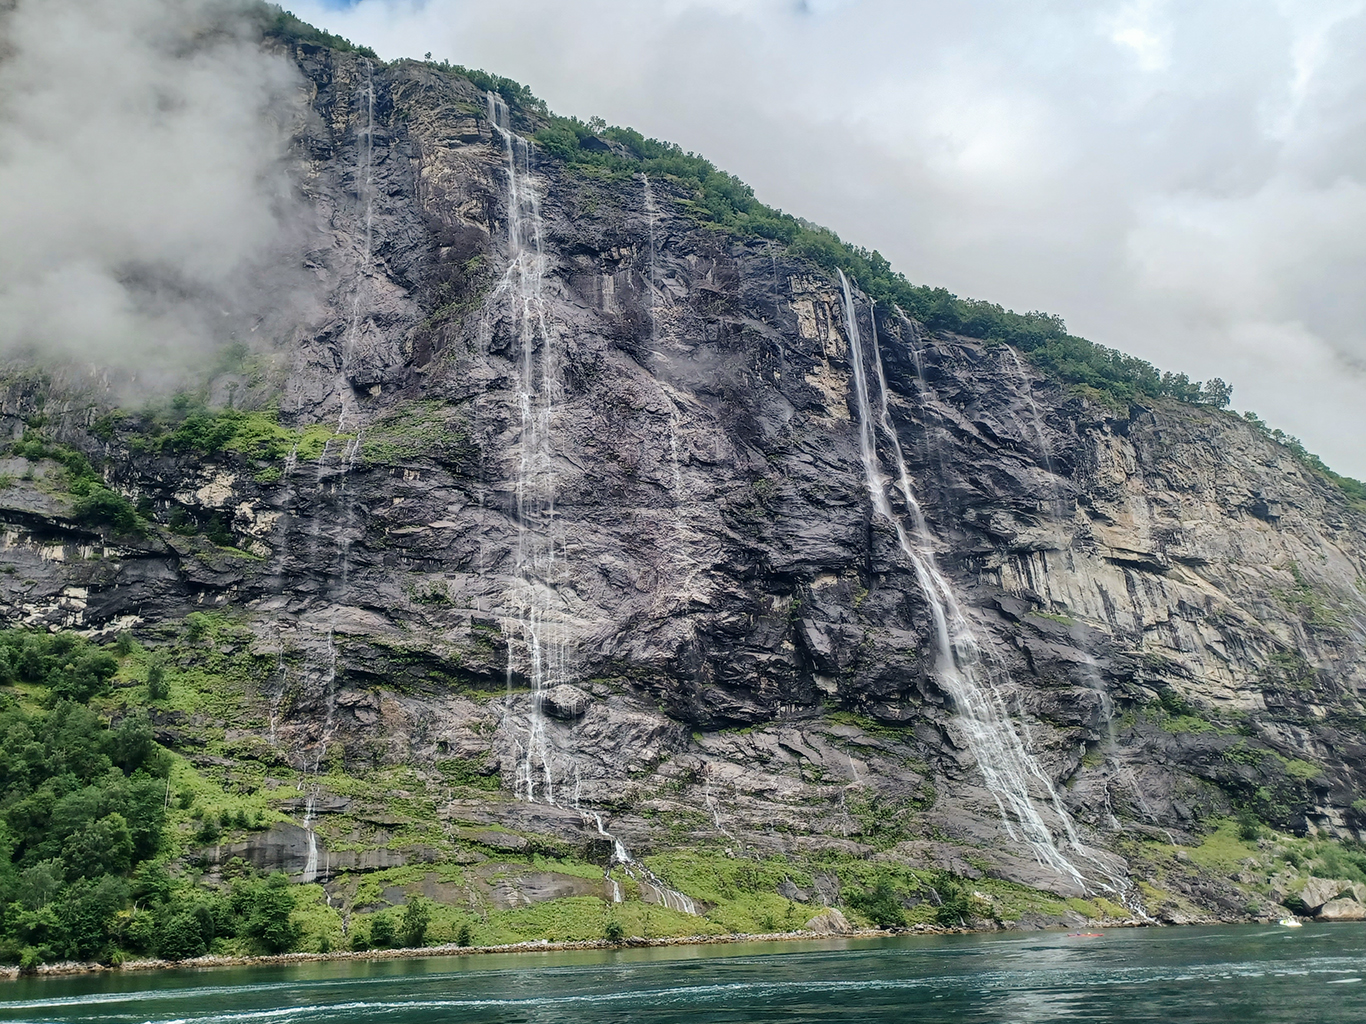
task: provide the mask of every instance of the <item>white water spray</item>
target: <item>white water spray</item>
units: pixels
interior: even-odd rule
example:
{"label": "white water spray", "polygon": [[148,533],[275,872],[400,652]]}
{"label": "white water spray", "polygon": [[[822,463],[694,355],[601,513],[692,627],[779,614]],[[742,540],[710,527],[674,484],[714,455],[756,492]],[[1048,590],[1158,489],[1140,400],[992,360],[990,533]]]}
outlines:
{"label": "white water spray", "polygon": [[647,174],[642,173],[644,197],[648,224],[650,319],[652,348],[657,336],[656,325],[656,227],[657,209],[651,184]]}
{"label": "white water spray", "polygon": [[904,456],[888,410],[886,383],[875,333],[873,355],[880,388],[880,423],[893,448],[897,466],[898,485],[914,525],[914,541],[892,507],[876,453],[871,402],[864,369],[862,343],[848,280],[841,270],[846,327],[849,336],[859,418],[859,438],[866,485],[877,514],[891,524],[930,607],[938,652],[935,675],[952,702],[956,717],[1011,838],[1027,843],[1037,861],[1084,886],[1083,876],[1060,850],[1031,795],[1031,783],[1046,794],[1061,820],[1069,840],[1074,830],[1049,779],[1023,746],[994,687],[982,651],[950,585],[934,563],[934,541],[914,493]]}

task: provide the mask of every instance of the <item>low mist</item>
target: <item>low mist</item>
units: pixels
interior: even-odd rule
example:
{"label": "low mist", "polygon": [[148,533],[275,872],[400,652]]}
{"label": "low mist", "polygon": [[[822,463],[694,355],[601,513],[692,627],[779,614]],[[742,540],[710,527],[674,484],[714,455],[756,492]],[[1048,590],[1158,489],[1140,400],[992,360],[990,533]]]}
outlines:
{"label": "low mist", "polygon": [[290,193],[286,159],[290,129],[303,114],[301,77],[292,64],[261,49],[239,0],[0,0],[0,355],[76,361],[146,374],[194,366],[222,342],[267,334],[278,313],[300,301],[295,285],[276,270],[300,244],[302,221]]}

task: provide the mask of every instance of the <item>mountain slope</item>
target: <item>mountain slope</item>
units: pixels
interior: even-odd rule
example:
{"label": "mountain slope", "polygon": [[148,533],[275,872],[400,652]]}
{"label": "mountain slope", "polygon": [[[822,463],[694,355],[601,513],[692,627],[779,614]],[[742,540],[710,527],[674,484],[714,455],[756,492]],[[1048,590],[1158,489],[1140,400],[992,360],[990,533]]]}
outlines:
{"label": "mountain slope", "polygon": [[[1338,487],[1238,416],[1170,398],[1074,392],[1002,343],[938,331],[832,277],[799,245],[718,228],[686,179],[569,160],[526,140],[551,122],[452,70],[276,38],[306,80],[311,110],[296,132],[297,183],[318,221],[306,261],[326,299],[278,348],[231,348],[200,394],[141,411],[117,411],[97,382],[14,370],[0,402],[6,432],[24,437],[5,463],[2,607],[11,624],[133,635],[167,659],[172,694],[152,701],[145,685],[150,655],[125,655],[107,713],[145,706],[190,795],[177,849],[219,877],[236,857],[327,889],[343,920],[421,891],[487,929],[514,911],[588,899],[594,909],[564,928],[598,932],[614,888],[657,908],[656,930],[774,930],[834,903],[876,922],[879,890],[913,920],[933,920],[956,874],[986,895],[960,916],[1063,920],[1069,896],[1087,913],[1187,918],[1268,913],[1316,871],[1366,883],[1348,849],[1366,822],[1362,729],[1365,521]],[[262,817],[196,854],[198,822],[238,806],[239,793]],[[554,932],[542,919],[484,937]]]}

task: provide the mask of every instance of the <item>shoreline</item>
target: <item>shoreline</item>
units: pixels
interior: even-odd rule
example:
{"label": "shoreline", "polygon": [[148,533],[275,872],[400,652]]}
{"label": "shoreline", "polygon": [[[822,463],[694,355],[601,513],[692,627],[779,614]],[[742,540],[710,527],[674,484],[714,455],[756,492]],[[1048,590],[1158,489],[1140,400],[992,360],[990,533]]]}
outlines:
{"label": "shoreline", "polygon": [[[650,938],[632,936],[615,943],[606,939],[553,941],[542,939],[488,946],[461,946],[451,943],[433,946],[358,951],[296,952],[271,955],[232,955],[210,954],[178,961],[158,959],[127,960],[120,964],[66,962],[43,964],[26,973],[16,966],[0,966],[0,978],[7,980],[89,974],[236,967],[252,967],[338,961],[376,961],[509,953],[608,950],[658,947],[720,945],[753,942],[793,942],[839,939],[858,939],[965,934],[990,934],[1023,929],[1001,928],[950,928],[920,923],[904,930],[858,929],[847,932],[819,932],[803,930],[758,934],[738,933]],[[1106,929],[1164,926],[1158,922],[1133,919],[1097,922],[1087,927]],[[1210,920],[1191,922],[1200,925],[1246,923]],[[1028,930],[1059,931],[1068,926]]]}

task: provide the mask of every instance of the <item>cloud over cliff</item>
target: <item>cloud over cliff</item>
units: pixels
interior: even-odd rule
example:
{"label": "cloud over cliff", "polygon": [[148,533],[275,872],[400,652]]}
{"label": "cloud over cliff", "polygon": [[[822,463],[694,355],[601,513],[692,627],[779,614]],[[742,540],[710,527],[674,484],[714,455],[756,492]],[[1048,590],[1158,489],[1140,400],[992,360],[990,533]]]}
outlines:
{"label": "cloud over cliff", "polygon": [[284,159],[291,122],[297,116],[300,78],[290,63],[262,51],[243,16],[245,3],[219,0],[11,0],[0,19],[0,350],[135,368],[150,363],[173,367],[233,333],[248,332],[281,298],[265,269],[292,243],[295,221]]}

